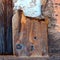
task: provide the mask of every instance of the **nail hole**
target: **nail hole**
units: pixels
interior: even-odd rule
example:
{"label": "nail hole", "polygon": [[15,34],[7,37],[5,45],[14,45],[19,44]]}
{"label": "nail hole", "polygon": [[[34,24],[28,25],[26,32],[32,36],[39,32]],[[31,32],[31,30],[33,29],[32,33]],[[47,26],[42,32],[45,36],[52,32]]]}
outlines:
{"label": "nail hole", "polygon": [[21,44],[17,44],[16,47],[18,49],[22,49],[23,47],[23,45]]}
{"label": "nail hole", "polygon": [[57,14],[54,16],[58,16],[58,14]]}
{"label": "nail hole", "polygon": [[35,41],[37,38],[38,37],[34,37]]}
{"label": "nail hole", "polygon": [[31,49],[32,52],[34,50],[34,46],[32,44]]}

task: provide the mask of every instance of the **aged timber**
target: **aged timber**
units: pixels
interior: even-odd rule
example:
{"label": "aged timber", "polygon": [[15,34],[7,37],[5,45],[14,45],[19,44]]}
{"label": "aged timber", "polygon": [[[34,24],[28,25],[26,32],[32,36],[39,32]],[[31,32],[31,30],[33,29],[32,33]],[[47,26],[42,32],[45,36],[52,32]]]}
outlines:
{"label": "aged timber", "polygon": [[[21,19],[19,23],[19,21],[19,19],[18,21],[19,17],[18,13],[17,12],[19,11],[16,11],[16,13],[13,17],[12,21],[12,25],[13,29],[12,27],[13,31],[13,46],[14,50],[13,50],[15,55],[22,56],[47,56],[48,54],[48,46],[47,42],[48,44],[47,33],[47,25],[48,25],[46,21],[47,21],[46,18],[40,21],[40,20],[32,18],[27,17],[26,18],[22,12],[22,17],[20,17]],[[21,23],[21,26],[19,26],[19,25],[20,22]],[[20,28],[20,32],[18,32],[19,30],[18,29]],[[15,23],[14,21],[15,19]],[[17,17],[17,18],[16,19],[16,17]]]}

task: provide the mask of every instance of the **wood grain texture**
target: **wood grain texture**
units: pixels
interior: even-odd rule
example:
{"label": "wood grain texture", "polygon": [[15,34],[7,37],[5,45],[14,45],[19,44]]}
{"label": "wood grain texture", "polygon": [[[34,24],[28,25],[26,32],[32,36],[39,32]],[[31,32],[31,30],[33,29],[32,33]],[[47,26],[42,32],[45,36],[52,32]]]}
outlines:
{"label": "wood grain texture", "polygon": [[13,16],[12,9],[12,0],[0,0],[0,54],[12,54],[12,30],[11,32],[12,28],[11,30],[12,24],[11,25],[12,21],[11,23],[12,19],[12,14]]}
{"label": "wood grain texture", "polygon": [[[14,54],[18,55],[18,56],[47,56],[48,55],[48,45],[47,44],[48,41],[47,41],[47,24],[46,21],[40,21],[38,19],[34,19],[34,18],[26,17],[24,16],[24,14],[22,13],[22,17],[20,17],[21,19],[20,21],[21,21],[21,26],[18,26],[18,24],[19,22],[17,22],[18,20],[14,17],[16,19],[16,21],[14,21],[12,23],[13,24],[13,34],[15,36],[15,38],[13,37],[13,42],[14,44],[13,45],[14,50],[15,51]],[[20,32],[19,33],[17,32],[19,28],[21,28]],[[16,22],[16,24],[14,22]],[[15,33],[16,31],[17,33]],[[17,34],[19,34],[19,36]],[[17,27],[17,30],[16,30]],[[17,36],[17,39],[16,39]],[[18,17],[19,18],[19,17]],[[14,19],[13,20],[14,20]],[[16,25],[16,26],[15,25]]]}

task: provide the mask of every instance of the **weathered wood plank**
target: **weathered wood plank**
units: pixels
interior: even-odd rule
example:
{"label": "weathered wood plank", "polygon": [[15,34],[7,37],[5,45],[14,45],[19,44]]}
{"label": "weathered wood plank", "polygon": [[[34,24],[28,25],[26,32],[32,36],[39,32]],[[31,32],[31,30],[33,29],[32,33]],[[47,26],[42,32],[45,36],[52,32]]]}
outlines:
{"label": "weathered wood plank", "polygon": [[38,20],[32,19],[31,24],[32,24],[31,27],[32,31],[31,29],[32,33],[31,31],[31,36],[32,40],[31,38],[32,41],[31,42],[34,48],[32,52],[32,56],[41,56],[42,54],[40,41],[41,35],[40,26],[40,22]]}
{"label": "weathered wood plank", "polygon": [[4,60],[49,60],[49,56],[48,58],[46,57],[22,57],[10,56],[4,56]]}
{"label": "weathered wood plank", "polygon": [[47,29],[47,24],[45,22],[41,21],[41,37],[42,41],[41,39],[42,43],[41,41],[42,45],[42,55],[48,55],[48,41],[47,36],[48,38],[47,34],[48,30]]}
{"label": "weathered wood plank", "polygon": [[[12,23],[13,25],[13,33],[15,37],[15,39],[13,36],[13,40],[14,38],[13,43],[14,43],[13,46],[14,44],[13,48],[16,50],[14,50],[16,54],[16,55],[21,56],[42,56],[43,54],[45,50],[43,49],[46,48],[48,47],[47,42],[47,23],[46,25],[45,21],[40,21],[37,19],[27,17],[26,18],[22,12],[22,17],[20,21],[21,21],[21,27],[18,26],[19,21],[18,23],[16,18],[16,21],[15,21],[17,25],[16,26],[14,22]],[[19,27],[20,28],[21,28],[20,32],[19,33],[17,32]],[[48,51],[48,48],[46,51],[47,51],[45,54],[46,55]],[[18,33],[19,35],[20,36],[17,35]],[[17,27],[17,31],[16,29]],[[42,50],[43,50],[44,50],[43,52]],[[19,18],[19,17],[18,16],[18,18]],[[14,19],[13,18],[13,20],[14,20]],[[45,36],[44,37],[44,35],[45,35]],[[17,40],[16,38],[17,37]],[[45,45],[44,46],[44,44],[45,44]],[[16,48],[14,48],[14,47],[15,47]]]}
{"label": "weathered wood plank", "polygon": [[13,15],[12,10],[12,0],[0,0],[0,54],[12,54],[12,33],[11,32],[12,28],[11,30],[12,24],[11,25],[12,21],[11,23],[12,19],[12,13]]}
{"label": "weathered wood plank", "polygon": [[20,39],[18,37],[18,33],[19,29],[18,31],[19,27],[19,23],[18,25],[19,21],[19,18],[18,11],[15,11],[16,14],[13,15],[12,22],[12,30],[13,42],[13,53],[15,56],[16,52],[16,47],[15,49],[16,40]]}

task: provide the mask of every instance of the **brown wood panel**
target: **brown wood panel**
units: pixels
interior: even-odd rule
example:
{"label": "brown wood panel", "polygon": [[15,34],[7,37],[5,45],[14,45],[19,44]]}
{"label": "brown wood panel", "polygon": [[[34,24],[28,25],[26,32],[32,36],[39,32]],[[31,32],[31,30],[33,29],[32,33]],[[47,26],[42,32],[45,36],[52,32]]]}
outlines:
{"label": "brown wood panel", "polygon": [[[13,43],[14,43],[13,46],[15,52],[13,53],[19,56],[47,56],[48,55],[47,51],[48,53],[48,48],[47,41],[48,43],[47,38],[47,23],[44,19],[44,21],[40,21],[37,19],[27,17],[26,18],[22,12],[22,18],[20,15],[21,21],[20,19],[21,26],[18,26],[19,21],[18,23],[19,20],[17,20],[19,17],[17,16],[18,17],[16,20],[15,16],[16,18],[16,15],[14,16],[15,22],[13,21],[13,24],[12,22],[13,26],[12,24],[13,28],[13,33],[15,37],[15,39],[13,36],[13,40],[14,38]],[[19,33],[18,32],[19,27],[21,29]],[[16,22],[16,26],[15,24]],[[18,14],[18,13],[17,12],[17,14]],[[18,34],[19,35],[17,35],[17,34]],[[17,37],[17,40],[16,38]]]}
{"label": "brown wood panel", "polygon": [[42,45],[42,55],[48,55],[48,41],[47,36],[48,38],[47,31],[48,33],[47,28],[47,24],[45,22],[41,21],[41,35],[42,43],[41,41]]}

